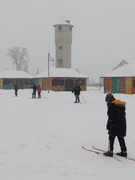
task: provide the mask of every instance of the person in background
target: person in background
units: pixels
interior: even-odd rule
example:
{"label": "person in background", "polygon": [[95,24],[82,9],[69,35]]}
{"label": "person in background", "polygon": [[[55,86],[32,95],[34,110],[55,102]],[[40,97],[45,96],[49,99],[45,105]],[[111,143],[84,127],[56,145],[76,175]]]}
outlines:
{"label": "person in background", "polygon": [[37,87],[38,94],[38,98],[41,98],[41,88],[39,84]]}
{"label": "person in background", "polygon": [[81,91],[81,87],[80,87],[79,83],[75,83],[74,90],[73,88],[72,93],[74,93],[75,97],[75,102],[73,103],[77,103],[80,102],[80,97],[79,96]]}
{"label": "person in background", "polygon": [[18,87],[16,83],[14,86],[15,94],[16,98],[17,97],[18,89]]}
{"label": "person in background", "polygon": [[108,151],[103,154],[106,156],[112,157],[113,155],[114,143],[116,136],[118,139],[119,143],[121,151],[122,152],[115,153],[120,156],[127,157],[127,149],[124,138],[126,135],[126,116],[125,109],[126,103],[120,100],[116,99],[115,99],[113,95],[109,93],[109,94],[106,95],[105,100],[107,103],[107,111],[108,119],[106,127],[108,131],[109,137]]}
{"label": "person in background", "polygon": [[37,87],[35,83],[34,82],[33,87],[30,87],[33,89],[32,98],[36,98],[36,93]]}

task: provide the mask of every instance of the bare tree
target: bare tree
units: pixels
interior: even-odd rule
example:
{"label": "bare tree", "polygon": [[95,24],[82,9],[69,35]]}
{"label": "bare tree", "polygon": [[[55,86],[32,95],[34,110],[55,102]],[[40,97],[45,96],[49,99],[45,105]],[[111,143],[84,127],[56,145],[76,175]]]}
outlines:
{"label": "bare tree", "polygon": [[14,67],[15,65],[17,70],[18,71],[22,70],[28,72],[28,68],[29,58],[28,53],[26,48],[14,47],[13,48],[8,50],[8,54],[7,55],[12,59]]}

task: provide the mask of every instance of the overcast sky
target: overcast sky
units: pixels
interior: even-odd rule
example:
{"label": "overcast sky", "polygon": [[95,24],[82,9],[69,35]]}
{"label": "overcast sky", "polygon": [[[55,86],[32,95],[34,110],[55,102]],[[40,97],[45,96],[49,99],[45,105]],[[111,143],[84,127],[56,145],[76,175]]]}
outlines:
{"label": "overcast sky", "polygon": [[47,56],[48,52],[50,53],[52,58],[55,58],[54,25],[62,22],[66,19],[69,19],[74,26],[73,31],[72,54],[72,68],[79,69],[81,73],[86,74],[84,75],[99,77],[109,72],[123,59],[129,62],[135,62],[135,0],[0,0],[0,71],[8,70],[14,70],[11,59],[6,54],[8,53],[8,49],[15,47],[23,47],[27,48],[30,57],[29,72],[34,75],[39,67],[39,72],[44,71],[47,67],[48,61]]}

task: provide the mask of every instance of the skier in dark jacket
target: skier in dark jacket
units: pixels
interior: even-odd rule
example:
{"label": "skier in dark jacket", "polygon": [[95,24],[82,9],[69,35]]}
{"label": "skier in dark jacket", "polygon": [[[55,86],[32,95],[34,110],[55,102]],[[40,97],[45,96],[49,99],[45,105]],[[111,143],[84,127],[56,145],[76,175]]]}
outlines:
{"label": "skier in dark jacket", "polygon": [[16,98],[17,97],[18,87],[16,83],[14,86],[15,94]]}
{"label": "skier in dark jacket", "polygon": [[36,92],[37,88],[36,84],[33,84],[33,87],[30,87],[33,89],[32,98],[36,98]]}
{"label": "skier in dark jacket", "polygon": [[80,83],[75,83],[74,89],[72,90],[72,94],[74,91],[75,97],[75,102],[74,103],[80,102],[80,98],[79,97],[81,89],[80,85],[78,84]]}
{"label": "skier in dark jacket", "polygon": [[108,112],[107,110],[108,119],[106,127],[108,131],[109,137],[109,143],[108,147],[109,147],[108,151],[104,153],[105,156],[109,156],[111,157],[113,156],[114,142],[116,136],[117,136],[121,150],[121,152],[117,153],[117,155],[125,157],[127,157],[127,149],[124,138],[126,135],[126,118],[125,107],[126,103],[120,100],[113,98],[115,97],[111,94],[107,94],[105,100],[107,102]]}

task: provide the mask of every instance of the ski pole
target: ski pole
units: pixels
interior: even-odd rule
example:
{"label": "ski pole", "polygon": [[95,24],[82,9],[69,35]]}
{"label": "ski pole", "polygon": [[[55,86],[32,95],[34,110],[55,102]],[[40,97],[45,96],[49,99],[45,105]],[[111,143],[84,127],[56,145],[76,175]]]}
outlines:
{"label": "ski pole", "polygon": [[47,100],[47,97],[41,92],[41,93]]}
{"label": "ski pole", "polygon": [[87,103],[83,96],[82,97],[82,93],[81,96],[83,99],[85,103]]}

